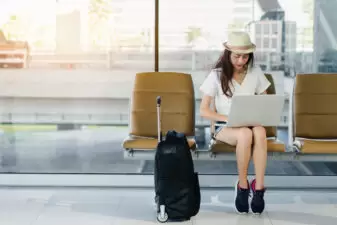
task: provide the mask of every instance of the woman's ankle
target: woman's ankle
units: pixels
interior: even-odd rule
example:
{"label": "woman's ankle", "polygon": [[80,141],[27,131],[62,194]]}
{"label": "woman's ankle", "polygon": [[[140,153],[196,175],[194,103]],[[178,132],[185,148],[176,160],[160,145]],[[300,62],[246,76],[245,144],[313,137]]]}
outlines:
{"label": "woman's ankle", "polygon": [[263,190],[264,188],[264,183],[260,181],[256,180],[255,186],[255,190]]}
{"label": "woman's ankle", "polygon": [[248,189],[249,187],[248,181],[246,178],[245,180],[241,180],[243,181],[239,180],[239,187],[243,189]]}

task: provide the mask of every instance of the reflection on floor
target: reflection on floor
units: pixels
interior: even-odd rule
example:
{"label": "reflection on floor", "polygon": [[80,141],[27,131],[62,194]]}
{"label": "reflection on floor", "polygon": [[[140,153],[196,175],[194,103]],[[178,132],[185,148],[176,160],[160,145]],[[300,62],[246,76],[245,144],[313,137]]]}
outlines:
{"label": "reflection on floor", "polygon": [[[128,135],[128,128],[124,127],[102,127],[98,128],[87,128],[79,130],[58,131],[54,130],[32,130],[7,131],[0,135],[0,172],[25,173],[148,173],[153,174],[153,161],[131,160],[125,160],[123,157],[123,150],[121,146],[122,141]],[[267,164],[266,175],[337,175],[337,163],[305,162],[282,162],[274,161]],[[236,162],[224,161],[208,161],[196,161],[195,167],[198,172],[204,174],[237,174]],[[286,130],[279,130],[280,139],[285,142],[287,141],[287,134]],[[251,165],[248,173],[253,174],[255,169]]]}
{"label": "reflection on floor", "polygon": [[[155,206],[153,202],[153,190],[127,189],[122,190],[114,189],[25,189],[7,189],[3,188],[0,192],[0,218],[1,224],[12,225],[57,225],[61,224],[102,225],[144,225],[157,224],[155,214]],[[208,223],[214,225],[220,224],[255,225],[267,224],[272,225],[298,225],[307,224],[330,225],[336,224],[337,218],[337,193],[324,191],[320,192],[306,191],[302,192],[292,191],[267,191],[266,196],[267,205],[265,213],[260,216],[250,215],[237,215],[233,209],[233,190],[203,190],[201,212],[189,221],[180,224],[193,224],[204,225]]]}

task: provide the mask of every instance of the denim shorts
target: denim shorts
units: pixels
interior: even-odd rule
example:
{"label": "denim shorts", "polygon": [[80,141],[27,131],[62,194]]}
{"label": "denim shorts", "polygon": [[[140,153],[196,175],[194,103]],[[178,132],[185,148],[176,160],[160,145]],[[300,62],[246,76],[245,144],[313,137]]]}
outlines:
{"label": "denim shorts", "polygon": [[[216,121],[215,124],[215,128],[214,137],[219,133],[224,126],[224,125],[228,124],[226,122],[222,121]],[[222,124],[220,125],[217,124]]]}
{"label": "denim shorts", "polygon": [[[227,125],[227,122],[221,121],[216,121],[215,124],[222,124],[219,126],[220,125],[215,125],[215,131],[214,136],[219,133],[222,128],[225,127],[226,123]],[[247,128],[251,129],[254,127],[249,127]]]}

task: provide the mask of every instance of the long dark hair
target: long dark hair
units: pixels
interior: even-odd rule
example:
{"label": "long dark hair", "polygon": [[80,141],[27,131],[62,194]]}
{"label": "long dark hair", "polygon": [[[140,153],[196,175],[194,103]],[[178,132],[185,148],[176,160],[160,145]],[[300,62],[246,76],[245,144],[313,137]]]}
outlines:
{"label": "long dark hair", "polygon": [[[213,69],[215,69],[220,72],[219,77],[220,75],[220,80],[223,93],[228,97],[232,97],[234,95],[233,94],[229,86],[230,81],[232,83],[234,68],[231,62],[230,57],[232,53],[226,49],[225,49],[217,61]],[[249,53],[249,58],[247,62],[246,66],[253,66],[254,59],[254,55],[253,53]]]}

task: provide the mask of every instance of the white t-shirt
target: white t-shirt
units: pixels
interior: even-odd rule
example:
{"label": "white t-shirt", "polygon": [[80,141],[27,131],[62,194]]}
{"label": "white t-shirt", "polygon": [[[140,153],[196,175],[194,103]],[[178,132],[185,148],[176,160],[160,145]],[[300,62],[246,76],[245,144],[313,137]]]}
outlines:
{"label": "white t-shirt", "polygon": [[[262,70],[258,67],[253,67],[248,69],[247,73],[241,85],[233,79],[229,84],[233,95],[249,95],[260,94],[264,92],[270,85],[270,83],[264,74]],[[231,104],[231,98],[229,98],[223,93],[220,80],[221,69],[213,69],[210,73],[205,80],[199,89],[206,95],[211,96],[215,98],[215,103],[216,109],[218,113],[224,115],[228,115]]]}

